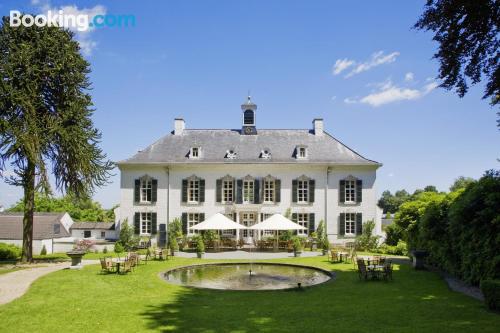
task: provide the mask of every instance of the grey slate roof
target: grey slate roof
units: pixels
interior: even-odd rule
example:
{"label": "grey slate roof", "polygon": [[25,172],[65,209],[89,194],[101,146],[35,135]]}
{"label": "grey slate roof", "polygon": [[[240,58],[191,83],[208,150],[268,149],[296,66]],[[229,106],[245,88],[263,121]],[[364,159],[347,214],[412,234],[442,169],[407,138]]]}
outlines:
{"label": "grey slate roof", "polygon": [[111,222],[75,222],[71,225],[70,229],[85,230],[89,230],[93,229],[98,230],[115,230],[115,223]]}
{"label": "grey slate roof", "polygon": [[[134,164],[170,164],[187,163],[191,164],[214,163],[300,163],[362,165],[369,165],[380,166],[378,162],[367,159],[346,146],[326,132],[321,136],[314,135],[311,130],[303,129],[295,130],[257,129],[257,135],[241,135],[241,130],[221,129],[185,129],[181,135],[169,134],[128,159],[118,162],[119,165]],[[308,158],[304,160],[295,159],[295,148],[300,145],[306,146],[308,151]],[[192,159],[188,158],[191,147],[201,147],[202,159]],[[236,159],[232,160],[224,158],[226,153],[231,148],[239,155]],[[272,159],[261,159],[260,155],[263,149],[270,149]]]}
{"label": "grey slate roof", "polygon": [[[33,234],[33,239],[36,240],[56,238],[66,237],[70,236],[69,232],[65,229],[61,222],[61,219],[65,213],[34,213]],[[23,213],[19,213],[0,213],[0,239],[19,240],[23,240]],[[59,234],[54,233],[54,224],[59,225]]]}

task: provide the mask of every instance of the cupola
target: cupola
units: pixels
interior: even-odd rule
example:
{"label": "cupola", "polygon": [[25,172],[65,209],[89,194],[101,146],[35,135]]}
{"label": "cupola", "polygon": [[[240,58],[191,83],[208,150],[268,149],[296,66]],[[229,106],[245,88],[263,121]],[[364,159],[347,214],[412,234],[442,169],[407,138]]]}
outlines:
{"label": "cupola", "polygon": [[256,126],[256,113],[257,105],[251,101],[251,96],[248,96],[245,103],[240,106],[243,112],[242,127],[242,135],[257,135]]}

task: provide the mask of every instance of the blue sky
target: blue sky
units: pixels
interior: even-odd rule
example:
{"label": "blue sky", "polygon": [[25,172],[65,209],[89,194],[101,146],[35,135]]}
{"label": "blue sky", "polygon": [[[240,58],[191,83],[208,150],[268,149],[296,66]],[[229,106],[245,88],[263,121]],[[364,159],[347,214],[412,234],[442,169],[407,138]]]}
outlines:
{"label": "blue sky", "polygon": [[[258,106],[257,128],[310,128],[313,117],[323,117],[328,132],[361,154],[384,164],[379,170],[376,184],[379,191],[405,188],[410,191],[432,183],[444,191],[460,175],[477,178],[487,169],[499,167],[499,132],[496,127],[496,111],[481,99],[483,86],[473,87],[464,99],[435,86],[438,63],[431,57],[437,48],[430,34],[410,29],[422,11],[424,1],[189,1],[59,1],[5,1],[0,6],[0,13],[7,16],[12,9],[36,13],[65,6],[79,12],[135,15],[136,27],[96,29],[77,34],[92,68],[93,98],[97,111],[94,116],[95,125],[103,132],[102,147],[113,161],[125,159],[173,129],[173,118],[180,116],[186,120],[188,128],[239,128],[241,119],[240,106],[249,90]],[[111,184],[97,191],[94,198],[107,207],[119,202],[119,170]],[[21,197],[21,191],[1,183],[0,188],[0,203],[7,207]]]}

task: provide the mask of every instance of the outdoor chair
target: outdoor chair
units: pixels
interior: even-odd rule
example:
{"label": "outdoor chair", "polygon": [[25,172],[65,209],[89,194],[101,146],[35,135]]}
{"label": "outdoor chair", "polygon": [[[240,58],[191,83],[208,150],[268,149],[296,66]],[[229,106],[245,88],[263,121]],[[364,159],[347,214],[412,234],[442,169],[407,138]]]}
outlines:
{"label": "outdoor chair", "polygon": [[392,264],[390,261],[386,261],[388,262],[385,262],[383,270],[383,276],[384,280],[388,281],[390,278],[391,282],[393,280],[392,273],[393,271]]}
{"label": "outdoor chair", "polygon": [[333,262],[338,262],[339,260],[339,256],[337,250],[331,250],[330,253],[330,261]]}
{"label": "outdoor chair", "polygon": [[115,267],[112,262],[109,258],[100,258],[101,268],[101,272],[112,273],[116,272],[115,271]]}
{"label": "outdoor chair", "polygon": [[120,269],[120,273],[123,274],[127,273],[132,272],[132,265],[133,265],[131,260],[126,260],[121,264]]}
{"label": "outdoor chair", "polygon": [[359,279],[361,279],[368,280],[369,274],[365,264],[364,260],[360,259],[357,259],[358,273]]}

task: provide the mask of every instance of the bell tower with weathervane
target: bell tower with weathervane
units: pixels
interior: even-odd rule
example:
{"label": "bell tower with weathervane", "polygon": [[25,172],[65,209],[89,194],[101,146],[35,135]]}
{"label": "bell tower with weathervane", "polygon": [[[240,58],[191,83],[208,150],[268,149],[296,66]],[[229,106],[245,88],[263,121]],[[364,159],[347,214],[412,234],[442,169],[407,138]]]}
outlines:
{"label": "bell tower with weathervane", "polygon": [[244,135],[255,135],[257,134],[256,125],[256,114],[255,114],[257,107],[258,106],[251,101],[251,96],[247,96],[247,100],[243,105],[242,103],[241,108],[243,112],[243,117],[242,132],[240,132]]}

